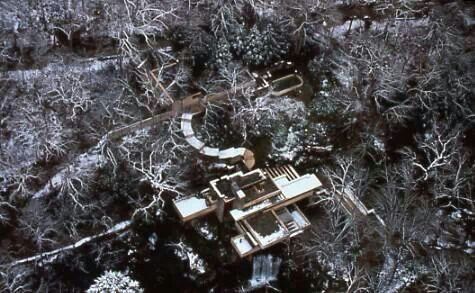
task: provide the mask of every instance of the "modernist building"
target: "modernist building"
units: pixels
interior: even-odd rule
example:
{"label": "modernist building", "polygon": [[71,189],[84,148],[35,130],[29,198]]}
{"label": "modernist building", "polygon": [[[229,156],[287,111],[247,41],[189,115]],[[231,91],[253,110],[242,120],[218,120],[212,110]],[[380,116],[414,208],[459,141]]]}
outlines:
{"label": "modernist building", "polygon": [[313,174],[306,174],[301,176],[290,166],[285,166],[276,168],[258,169],[246,173],[240,172],[223,176],[210,182],[208,187],[197,195],[179,199],[172,202],[183,223],[211,213],[215,213],[220,222],[226,217],[231,218],[240,234],[232,238],[231,242],[236,251],[241,257],[245,257],[303,232],[311,224],[295,203],[310,196],[322,186],[320,180]]}

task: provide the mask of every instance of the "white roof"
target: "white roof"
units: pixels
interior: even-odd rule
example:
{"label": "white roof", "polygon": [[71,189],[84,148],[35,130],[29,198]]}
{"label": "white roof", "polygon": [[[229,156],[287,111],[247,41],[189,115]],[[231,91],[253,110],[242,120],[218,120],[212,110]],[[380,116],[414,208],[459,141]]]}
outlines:
{"label": "white roof", "polygon": [[268,199],[263,201],[244,210],[238,209],[234,209],[230,211],[230,214],[232,218],[236,221],[240,220],[251,214],[264,209],[272,205],[272,202]]}
{"label": "white roof", "polygon": [[191,121],[194,115],[194,113],[183,113],[181,117],[182,120],[187,120]]}
{"label": "white roof", "polygon": [[309,224],[304,218],[300,212],[296,210],[295,210],[291,212],[291,215],[293,219],[297,224],[300,228],[304,228],[304,227],[309,225]]}
{"label": "white roof", "polygon": [[275,182],[278,187],[281,191],[285,198],[289,199],[300,195],[313,190],[321,186],[322,185],[318,178],[313,174],[306,174],[298,178],[289,182],[285,183],[282,181]]}
{"label": "white roof", "polygon": [[288,184],[289,181],[286,175],[281,175],[277,177],[272,179],[277,186],[283,186],[287,184]]}
{"label": "white roof", "polygon": [[205,146],[200,152],[201,154],[212,157],[218,157],[219,153],[219,149],[217,148],[212,148]]}
{"label": "white roof", "polygon": [[201,141],[196,138],[197,137],[191,136],[193,137],[188,137],[185,139],[189,145],[190,145],[194,148],[198,150],[200,150],[206,145]]}
{"label": "white roof", "polygon": [[240,191],[239,189],[236,194],[240,200],[241,199],[245,198],[245,196],[246,196],[244,192],[240,189]]}
{"label": "white roof", "polygon": [[186,120],[182,120],[181,123],[181,129],[185,137],[193,136],[194,134],[192,127],[191,121]]}
{"label": "white roof", "polygon": [[253,248],[250,242],[246,239],[245,235],[241,234],[231,239],[235,247],[240,255],[244,255],[252,250]]}
{"label": "white roof", "polygon": [[219,154],[219,158],[222,159],[230,159],[242,156],[244,156],[245,150],[247,149],[243,148],[227,148],[229,149],[220,150]]}
{"label": "white roof", "polygon": [[193,197],[189,197],[181,200],[175,201],[174,203],[177,209],[182,217],[185,218],[189,216],[202,211],[208,208],[207,203],[206,205],[206,200],[202,198]]}
{"label": "white roof", "polygon": [[254,234],[256,239],[262,247],[264,247],[268,246],[273,243],[279,241],[283,238],[285,238],[288,234],[288,233],[281,224],[277,224],[277,230],[276,230],[270,234],[266,235],[262,235],[253,229],[254,230]]}

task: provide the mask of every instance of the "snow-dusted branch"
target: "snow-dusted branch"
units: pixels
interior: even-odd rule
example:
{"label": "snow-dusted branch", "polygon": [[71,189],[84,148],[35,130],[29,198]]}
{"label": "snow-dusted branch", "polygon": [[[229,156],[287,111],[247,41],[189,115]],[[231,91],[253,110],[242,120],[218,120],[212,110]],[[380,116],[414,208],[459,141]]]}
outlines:
{"label": "snow-dusted branch", "polygon": [[124,221],[115,225],[107,231],[92,236],[86,237],[70,245],[65,246],[54,250],[42,253],[26,258],[18,260],[8,264],[1,264],[1,266],[9,267],[14,266],[22,265],[35,262],[51,263],[61,254],[67,252],[80,248],[89,243],[102,240],[113,236],[121,233],[127,230],[131,227],[132,223],[131,221]]}

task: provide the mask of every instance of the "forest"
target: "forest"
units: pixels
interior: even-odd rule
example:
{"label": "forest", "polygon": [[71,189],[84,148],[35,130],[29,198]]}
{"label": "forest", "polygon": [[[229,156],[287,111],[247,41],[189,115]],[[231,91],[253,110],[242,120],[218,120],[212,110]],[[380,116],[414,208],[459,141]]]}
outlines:
{"label": "forest", "polygon": [[[0,292],[465,292],[473,292],[475,276],[475,2],[457,0],[9,0],[0,0]],[[232,221],[209,216],[183,223],[173,205],[177,199],[199,194],[215,179],[232,173],[290,165],[300,174],[313,174],[320,180],[323,188],[296,204],[311,224],[304,232],[246,258],[239,257],[230,242],[236,231]],[[276,83],[260,87],[284,63],[302,83],[291,89]],[[352,215],[341,206],[340,195],[349,194],[378,217]],[[211,159],[202,154],[203,146],[233,152],[247,150],[242,161]],[[183,115],[190,109],[199,109],[191,128],[201,146],[195,147],[183,129]]]}

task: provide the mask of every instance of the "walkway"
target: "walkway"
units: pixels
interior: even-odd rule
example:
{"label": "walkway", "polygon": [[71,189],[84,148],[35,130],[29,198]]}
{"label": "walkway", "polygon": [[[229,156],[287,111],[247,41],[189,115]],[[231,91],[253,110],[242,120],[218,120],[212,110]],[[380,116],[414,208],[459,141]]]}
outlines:
{"label": "walkway", "polygon": [[[228,162],[232,164],[242,162],[250,170],[255,164],[254,153],[250,150],[242,147],[222,149],[205,146],[205,143],[198,139],[193,131],[192,122],[194,116],[203,112],[208,102],[220,103],[225,101],[230,97],[243,90],[252,87],[255,94],[263,90],[271,89],[271,95],[276,96],[280,96],[297,89],[303,85],[303,81],[296,71],[283,76],[274,76],[277,70],[287,70],[293,67],[293,62],[277,62],[275,67],[269,70],[261,76],[254,74],[255,79],[249,82],[238,85],[231,90],[205,95],[199,93],[188,96],[178,101],[174,102],[171,106],[171,110],[118,129],[109,132],[107,135],[108,139],[114,140],[140,129],[146,128],[163,121],[168,120],[181,115],[181,130],[188,144],[194,148],[200,154],[208,158]],[[167,91],[162,87],[165,92]]]}
{"label": "walkway", "polygon": [[192,125],[193,117],[201,113],[183,113],[181,117],[181,129],[187,143],[191,146],[202,155],[209,158],[231,163],[232,164],[239,162],[243,162],[246,167],[250,170],[254,167],[255,163],[254,153],[250,150],[242,147],[237,148],[231,147],[232,148],[223,149],[215,148],[206,146],[205,143],[198,139],[195,134]]}

